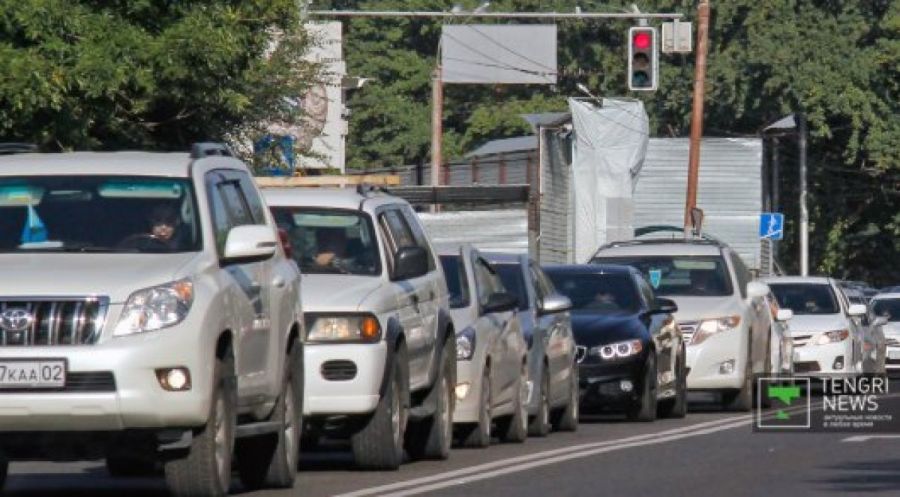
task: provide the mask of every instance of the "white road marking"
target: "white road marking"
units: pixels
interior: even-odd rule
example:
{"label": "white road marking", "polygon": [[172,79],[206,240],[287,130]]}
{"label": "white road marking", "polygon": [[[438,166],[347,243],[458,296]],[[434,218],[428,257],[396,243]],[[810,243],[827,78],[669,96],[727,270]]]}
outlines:
{"label": "white road marking", "polygon": [[[618,439],[570,446],[492,462],[428,476],[340,494],[334,497],[363,497],[377,495],[388,495],[394,497],[419,494],[424,492],[516,472],[533,467],[546,465],[568,460],[626,448],[665,442],[696,435],[701,435],[748,425],[753,420],[753,415],[737,415],[659,432],[639,435]],[[788,412],[800,412],[807,407],[804,406],[788,410]],[[403,491],[409,487],[417,488]]]}
{"label": "white road marking", "polygon": [[848,437],[841,440],[841,442],[847,442],[852,443],[865,442],[869,440],[876,439],[896,439],[900,438],[900,434],[877,434],[875,435],[860,435]]}

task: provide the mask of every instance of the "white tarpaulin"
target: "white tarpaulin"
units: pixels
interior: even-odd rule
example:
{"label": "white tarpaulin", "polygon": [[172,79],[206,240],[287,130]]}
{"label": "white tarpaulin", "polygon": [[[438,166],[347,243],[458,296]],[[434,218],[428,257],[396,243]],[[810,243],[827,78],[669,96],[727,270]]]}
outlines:
{"label": "white tarpaulin", "polygon": [[633,238],[633,199],[634,179],[640,170],[646,154],[649,136],[649,121],[641,101],[603,98],[601,108],[591,102],[578,99],[569,99],[575,135],[575,146],[572,169],[573,196],[574,262],[585,263],[600,245],[609,241]]}

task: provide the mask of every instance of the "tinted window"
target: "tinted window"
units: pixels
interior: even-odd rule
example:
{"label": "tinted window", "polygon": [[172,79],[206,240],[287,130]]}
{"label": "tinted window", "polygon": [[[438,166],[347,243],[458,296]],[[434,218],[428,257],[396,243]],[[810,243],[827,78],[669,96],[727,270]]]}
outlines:
{"label": "tinted window", "polygon": [[65,176],[11,177],[0,179],[0,252],[66,251],[71,252],[176,252],[199,251],[201,247],[201,227],[197,216],[193,184],[187,179],[150,177],[69,175]]}
{"label": "tinted window", "polygon": [[481,258],[476,258],[473,265],[477,291],[480,305],[486,305],[491,295],[495,293],[505,291],[502,283],[499,277],[491,266]]}
{"label": "tinted window", "polygon": [[726,296],[734,294],[724,258],[715,256],[696,257],[690,256],[642,256],[640,257],[623,257],[595,258],[592,262],[596,263],[628,265],[637,268],[650,283],[657,296]]}
{"label": "tinted window", "polygon": [[252,216],[256,224],[265,224],[265,207],[255,187],[251,178],[247,173],[241,172],[234,172],[234,176],[239,178],[241,189]]}
{"label": "tinted window", "polygon": [[426,251],[429,265],[429,271],[436,269],[435,267],[433,254],[430,247],[427,237],[414,211],[408,207],[404,207],[402,211],[409,227],[417,244]]}
{"label": "tinted window", "polygon": [[395,210],[388,210],[381,216],[393,241],[395,250],[406,247],[413,247],[417,245],[413,235],[406,221],[403,217],[401,213]]}
{"label": "tinted window", "polygon": [[777,300],[780,307],[791,309],[795,315],[825,314],[835,314],[841,312],[835,295],[830,285],[824,284],[797,284],[778,283],[769,285]]}
{"label": "tinted window", "polygon": [[467,280],[458,256],[448,255],[444,256],[440,256],[440,259],[446,279],[447,284],[450,297],[450,308],[460,308],[467,307],[470,303],[470,294]]}
{"label": "tinted window", "polygon": [[900,299],[880,299],[874,301],[873,307],[873,311],[876,316],[888,316],[889,321],[896,322],[900,322]]}
{"label": "tinted window", "polygon": [[377,240],[374,235],[371,219],[366,215],[351,211],[297,208],[273,208],[272,211],[278,227],[286,231],[294,248],[294,258],[304,273],[324,273],[366,275],[381,275],[381,268]]}
{"label": "tinted window", "polygon": [[545,270],[547,274],[558,291],[569,298],[572,302],[574,312],[587,312],[607,314],[626,313],[635,313],[641,308],[640,299],[630,276],[626,274],[590,274],[561,271]]}
{"label": "tinted window", "polygon": [[527,289],[523,274],[522,267],[518,264],[512,264],[506,263],[504,264],[494,264],[494,268],[499,276],[506,290],[516,296],[519,300],[519,310],[527,310],[529,307],[529,302],[527,296]]}
{"label": "tinted window", "polygon": [[232,227],[237,226],[257,224],[253,217],[249,205],[240,188],[238,181],[226,180],[217,184],[216,188],[225,204],[225,208],[228,213]]}

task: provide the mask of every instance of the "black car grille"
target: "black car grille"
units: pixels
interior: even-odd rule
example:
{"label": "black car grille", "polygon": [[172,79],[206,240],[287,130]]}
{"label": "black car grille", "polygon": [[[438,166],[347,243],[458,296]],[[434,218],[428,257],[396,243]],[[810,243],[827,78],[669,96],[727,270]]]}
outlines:
{"label": "black car grille", "polygon": [[56,299],[5,299],[0,296],[0,346],[42,346],[91,345],[96,343],[102,329],[108,308],[108,298]]}
{"label": "black car grille", "polygon": [[354,362],[347,360],[332,360],[324,363],[321,367],[321,374],[326,380],[333,381],[349,381],[355,378],[357,373],[357,367]]}

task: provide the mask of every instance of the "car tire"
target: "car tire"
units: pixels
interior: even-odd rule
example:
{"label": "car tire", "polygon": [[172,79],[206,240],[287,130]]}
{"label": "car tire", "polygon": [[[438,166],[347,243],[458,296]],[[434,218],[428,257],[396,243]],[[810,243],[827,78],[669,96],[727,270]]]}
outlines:
{"label": "car tire", "polygon": [[749,356],[746,361],[743,386],[736,392],[725,392],[722,397],[723,407],[728,410],[746,412],[751,410],[753,403],[753,397],[754,389],[750,359]]}
{"label": "car tire", "polygon": [[577,431],[578,425],[580,406],[580,389],[578,371],[577,365],[573,365],[571,374],[570,376],[571,380],[568,393],[569,399],[566,405],[559,413],[553,423],[553,428],[558,431],[574,432]]}
{"label": "car tire", "polygon": [[549,376],[546,365],[541,367],[540,386],[538,392],[538,404],[537,413],[531,421],[528,428],[528,436],[543,437],[547,436],[551,429],[551,418],[549,394]]}
{"label": "car tire", "polygon": [[453,349],[452,342],[448,339],[441,352],[441,365],[438,377],[434,384],[436,399],[436,412],[430,418],[412,425],[407,432],[406,449],[412,459],[428,459],[443,460],[448,459],[453,440],[453,407],[455,354],[451,353]]}
{"label": "car tire", "polygon": [[477,448],[484,448],[489,446],[491,442],[493,418],[492,417],[492,402],[490,372],[489,367],[484,366],[481,384],[479,420],[474,426],[466,427],[463,437],[462,444],[464,447]]}
{"label": "car tire", "polygon": [[687,411],[687,385],[684,361],[684,354],[681,354],[677,361],[676,370],[676,384],[675,389],[676,391],[675,398],[668,400],[659,406],[658,416],[668,418],[685,418]]}
{"label": "car tire", "polygon": [[233,359],[229,355],[217,360],[214,369],[213,391],[209,419],[205,427],[195,432],[188,453],[184,456],[166,461],[164,466],[167,485],[173,497],[192,497],[196,496],[223,497],[228,494],[231,481],[232,460],[234,449],[236,418],[236,394]]}
{"label": "car tire", "polygon": [[374,413],[368,417],[363,428],[351,436],[352,450],[356,464],[359,468],[369,470],[397,470],[402,463],[404,454],[404,441],[409,405],[408,382],[402,372],[401,364],[405,364],[406,356],[401,347],[394,359],[386,392],[379,401]]}
{"label": "car tire", "polygon": [[264,488],[277,488],[284,489],[293,487],[298,467],[300,444],[300,433],[302,429],[303,370],[302,353],[300,345],[294,345],[287,356],[281,390],[271,421],[279,422],[280,428],[277,434],[246,438],[237,441],[235,454],[240,478],[246,490],[258,490]]}
{"label": "car tire", "polygon": [[626,416],[629,421],[650,422],[656,420],[657,408],[657,372],[655,355],[651,349],[646,362],[644,374],[642,381],[641,393],[640,397],[631,404],[626,411]]}
{"label": "car tire", "polygon": [[527,371],[523,365],[515,387],[516,394],[513,403],[513,414],[501,422],[500,430],[501,434],[501,441],[508,443],[522,443],[527,439],[528,433],[528,423],[526,383]]}
{"label": "car tire", "polygon": [[[751,375],[753,386],[753,404],[760,403],[762,408],[767,409],[771,407],[771,399],[763,392],[758,391],[759,389],[759,382],[754,379],[752,373]],[[771,356],[771,337],[767,342],[765,364],[767,369],[763,374],[764,376],[768,376],[772,373]],[[771,329],[770,331],[770,338],[771,336]]]}

